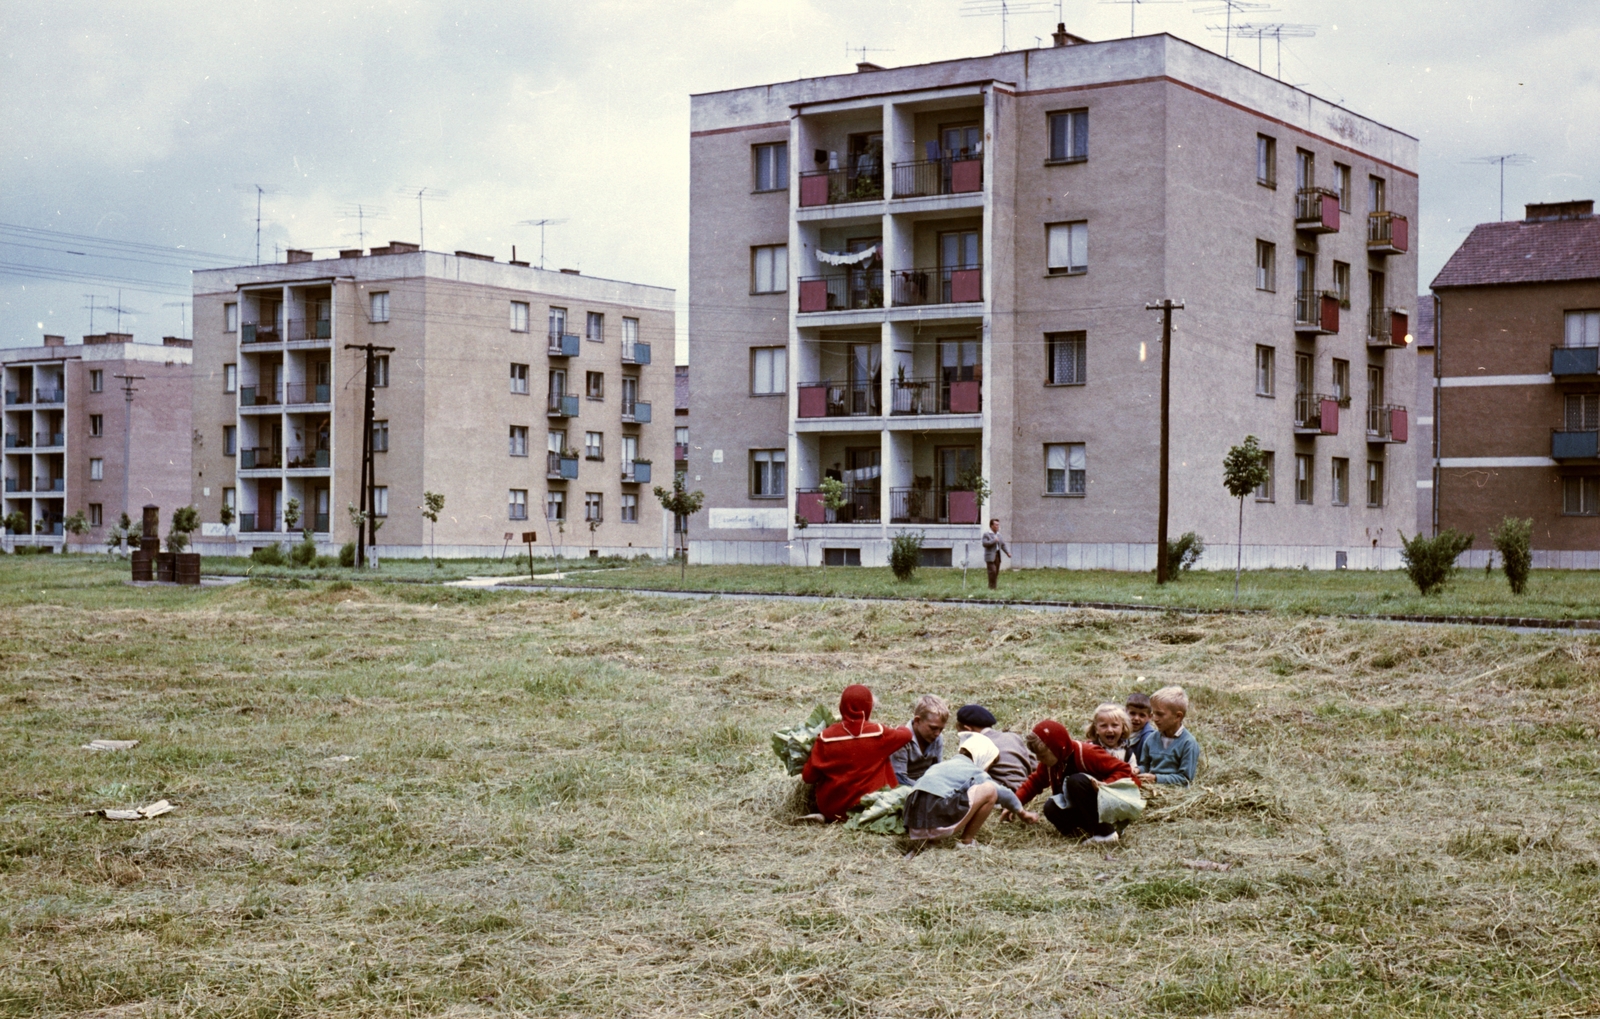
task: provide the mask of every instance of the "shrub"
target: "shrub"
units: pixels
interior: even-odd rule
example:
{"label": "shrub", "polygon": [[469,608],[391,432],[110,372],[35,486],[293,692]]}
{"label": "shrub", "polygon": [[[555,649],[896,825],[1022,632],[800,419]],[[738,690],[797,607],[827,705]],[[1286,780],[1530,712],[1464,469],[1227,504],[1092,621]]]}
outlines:
{"label": "shrub", "polygon": [[289,557],[294,566],[307,567],[314,565],[317,556],[316,545],[311,531],[307,530],[303,534],[301,542],[297,543],[289,552]]}
{"label": "shrub", "polygon": [[320,569],[333,567],[337,561],[336,556],[318,555],[315,558],[314,566]]}
{"label": "shrub", "polygon": [[1503,570],[1513,593],[1519,595],[1524,593],[1531,569],[1531,518],[1523,519],[1507,516],[1491,535],[1493,546],[1501,553]]}
{"label": "shrub", "polygon": [[925,536],[923,532],[912,533],[902,532],[892,538],[889,562],[892,571],[898,580],[907,581],[912,578],[921,561],[921,552]]}
{"label": "shrub", "polygon": [[193,505],[173,510],[167,542],[168,552],[181,553],[187,549],[190,541],[190,536],[199,526],[198,511]]}
{"label": "shrub", "polygon": [[270,545],[259,547],[253,550],[250,557],[252,561],[258,564],[272,566],[283,566],[285,561],[281,545],[276,542]]}
{"label": "shrub", "polygon": [[1448,528],[1430,539],[1419,534],[1407,540],[1402,533],[1402,557],[1407,573],[1421,594],[1425,596],[1441,589],[1455,572],[1457,558],[1472,546],[1474,536]]}
{"label": "shrub", "polygon": [[1205,548],[1204,542],[1196,532],[1188,531],[1175,540],[1169,540],[1167,544],[1167,565],[1169,577],[1175,578],[1183,571],[1189,570],[1201,557]]}
{"label": "shrub", "polygon": [[338,556],[338,562],[341,567],[352,568],[355,566],[356,553],[356,546],[354,542],[348,542],[341,546]]}

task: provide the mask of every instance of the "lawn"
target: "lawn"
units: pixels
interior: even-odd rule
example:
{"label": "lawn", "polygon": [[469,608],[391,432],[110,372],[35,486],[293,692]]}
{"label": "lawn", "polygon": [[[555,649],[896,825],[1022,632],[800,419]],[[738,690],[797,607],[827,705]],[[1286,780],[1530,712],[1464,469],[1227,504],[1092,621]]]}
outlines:
{"label": "lawn", "polygon": [[[930,1016],[1328,1015],[1579,1016],[1600,1010],[1600,816],[1600,638],[1328,620],[1284,614],[1202,617],[971,611],[949,605],[660,600],[614,592],[469,591],[408,584],[260,581],[212,589],[130,588],[110,571],[72,560],[0,557],[0,1014],[155,1016],[599,1015]],[[986,703],[1010,727],[1053,714],[1079,729],[1098,701],[1172,682],[1187,686],[1206,760],[1196,789],[1163,799],[1109,852],[1076,845],[1038,828],[992,824],[980,855],[935,848],[908,862],[896,838],[791,824],[801,801],[766,738],[857,679],[875,687],[890,722],[922,691]],[[149,822],[106,822],[85,812],[164,798],[177,810]],[[78,747],[92,738],[141,739],[136,749],[98,754]],[[1196,859],[1230,864],[1226,872],[1187,868]]]}

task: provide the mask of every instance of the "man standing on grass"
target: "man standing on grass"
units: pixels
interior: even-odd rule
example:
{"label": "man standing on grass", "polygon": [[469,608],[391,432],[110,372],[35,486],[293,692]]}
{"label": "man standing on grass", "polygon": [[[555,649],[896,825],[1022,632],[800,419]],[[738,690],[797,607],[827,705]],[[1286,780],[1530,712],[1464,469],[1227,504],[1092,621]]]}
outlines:
{"label": "man standing on grass", "polygon": [[1002,553],[1010,559],[1010,552],[1000,533],[1000,521],[995,517],[989,521],[990,530],[982,534],[982,546],[988,579],[988,585],[991,590],[997,589],[997,579],[1001,564],[1000,557]]}

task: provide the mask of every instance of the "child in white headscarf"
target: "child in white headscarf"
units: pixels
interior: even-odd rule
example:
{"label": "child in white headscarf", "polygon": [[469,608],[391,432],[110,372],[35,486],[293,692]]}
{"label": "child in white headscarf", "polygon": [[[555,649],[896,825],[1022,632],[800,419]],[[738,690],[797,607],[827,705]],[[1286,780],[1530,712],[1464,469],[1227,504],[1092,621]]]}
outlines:
{"label": "child in white headscarf", "polygon": [[1000,754],[992,739],[980,733],[964,733],[961,748],[953,758],[934,765],[917,781],[907,801],[904,815],[908,836],[914,840],[928,841],[955,835],[961,848],[975,848],[975,837],[997,803],[1031,823],[1038,821],[1037,815],[1024,809],[1014,793],[992,779],[988,771]]}

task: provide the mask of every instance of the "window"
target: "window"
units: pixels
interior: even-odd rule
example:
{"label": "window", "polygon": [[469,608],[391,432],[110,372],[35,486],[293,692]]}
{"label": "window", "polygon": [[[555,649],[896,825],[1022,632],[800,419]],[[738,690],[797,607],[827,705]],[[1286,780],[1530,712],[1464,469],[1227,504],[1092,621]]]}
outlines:
{"label": "window", "polygon": [[750,454],[751,460],[751,496],[761,498],[776,498],[785,496],[787,488],[786,477],[786,450],[752,450]]}
{"label": "window", "polygon": [[529,331],[529,306],[527,302],[511,301],[510,306],[510,312],[509,327],[511,331],[525,333]]}
{"label": "window", "polygon": [[685,426],[679,426],[674,429],[674,441],[677,446],[687,447],[689,443],[689,428]]}
{"label": "window", "polygon": [[1081,161],[1087,159],[1088,135],[1088,110],[1075,110],[1048,114],[1050,142],[1049,162]]}
{"label": "window", "polygon": [[621,439],[622,446],[620,458],[624,466],[623,471],[631,473],[638,458],[638,436],[624,435]]}
{"label": "window", "polygon": [[1087,272],[1087,222],[1080,221],[1047,225],[1047,271],[1051,274],[1074,274]]}
{"label": "window", "polygon": [[1275,348],[1267,346],[1257,345],[1256,350],[1256,395],[1270,397],[1275,395]]}
{"label": "window", "polygon": [[1049,444],[1045,446],[1046,474],[1046,494],[1080,496],[1086,494],[1086,456],[1084,443],[1069,444]]}
{"label": "window", "polygon": [[1568,394],[1565,398],[1565,431],[1600,431],[1600,392],[1587,394]]}
{"label": "window", "polygon": [[1350,264],[1336,261],[1333,264],[1333,275],[1334,289],[1337,294],[1342,308],[1350,308]]}
{"label": "window", "polygon": [[237,510],[236,490],[230,486],[222,489],[222,505]]}
{"label": "window", "polygon": [[1313,479],[1314,463],[1312,454],[1296,454],[1296,476],[1295,487],[1296,503],[1301,504],[1311,504],[1313,500]]}
{"label": "window", "polygon": [[1257,501],[1273,502],[1274,496],[1275,474],[1275,453],[1266,450],[1263,454],[1263,462],[1266,469],[1266,476],[1262,483],[1255,489],[1255,497]]}
{"label": "window", "polygon": [[1368,431],[1375,433],[1379,431],[1379,424],[1378,417],[1380,413],[1380,408],[1385,404],[1383,368],[1377,365],[1368,365],[1367,372],[1367,397],[1369,416]]}
{"label": "window", "polygon": [[548,334],[552,337],[560,337],[566,333],[566,320],[567,312],[565,308],[550,307],[548,315]]}
{"label": "window", "polygon": [[524,457],[528,455],[528,427],[512,425],[509,428],[509,455],[515,457]]}
{"label": "window", "polygon": [[565,370],[556,369],[549,372],[548,391],[550,395],[555,396],[566,395],[566,374]]}
{"label": "window", "polygon": [[1570,311],[1565,314],[1565,345],[1570,348],[1600,346],[1600,311],[1594,310]]}
{"label": "window", "polygon": [[90,480],[96,481],[103,480],[103,466],[104,462],[102,458],[91,458],[89,462],[90,472]]}
{"label": "window", "polygon": [[527,490],[511,489],[508,492],[508,518],[512,520],[527,520]]}
{"label": "window", "polygon": [[373,486],[373,512],[375,517],[388,517],[389,511],[388,486]]}
{"label": "window", "polygon": [[604,378],[603,372],[586,371],[586,395],[588,399],[597,400],[603,400]]}
{"label": "window", "polygon": [[389,451],[389,424],[387,420],[379,420],[372,423],[372,438],[371,447],[374,452]]}
{"label": "window", "polygon": [[224,393],[236,393],[238,384],[238,377],[237,364],[231,363],[224,365]]}
{"label": "window", "polygon": [[566,519],[565,493],[560,491],[549,491],[546,498],[546,520],[553,522],[560,522]]}
{"label": "window", "polygon": [[1264,135],[1257,135],[1257,183],[1274,189],[1276,185],[1276,143],[1274,138]]}
{"label": "window", "polygon": [[585,458],[591,460],[603,460],[603,432],[587,431],[585,435]]}
{"label": "window", "polygon": [[565,430],[561,430],[551,429],[547,435],[547,448],[548,452],[560,454],[566,452],[566,434]]}
{"label": "window", "polygon": [[374,292],[369,295],[370,311],[369,319],[373,323],[385,323],[390,321],[389,298],[389,292]]}
{"label": "window", "polygon": [[638,523],[638,496],[631,494],[621,494],[620,499],[620,518],[622,522],[633,523]]}
{"label": "window", "polygon": [[1296,252],[1296,298],[1305,305],[1297,310],[1297,321],[1313,321],[1308,316],[1318,312],[1311,297],[1315,289],[1315,256],[1306,252]]}
{"label": "window", "polygon": [[1079,331],[1046,335],[1049,359],[1048,368],[1049,385],[1081,385],[1086,383],[1086,332]]}
{"label": "window", "polygon": [[236,455],[237,447],[237,427],[233,425],[223,426],[223,447],[225,456],[232,456]]}
{"label": "window", "polygon": [[103,505],[99,503],[90,503],[88,506],[88,524],[92,527],[99,527],[103,525]]}
{"label": "window", "polygon": [[1256,240],[1256,289],[1271,292],[1275,291],[1276,287],[1275,265],[1276,259],[1276,244],[1266,241]]}
{"label": "window", "polygon": [[755,145],[752,150],[754,177],[754,190],[758,192],[784,190],[788,188],[788,151],[786,143],[779,143]]}
{"label": "window", "polygon": [[636,354],[635,347],[639,339],[639,318],[623,317],[622,322],[622,355],[625,360],[632,360]]}
{"label": "window", "polygon": [[92,437],[98,437],[103,435],[103,415],[99,414],[91,414],[89,417],[89,435]]}
{"label": "window", "polygon": [[102,392],[104,388],[104,375],[103,370],[94,369],[90,371],[90,392]]}
{"label": "window", "polygon": [[1349,370],[1350,365],[1348,360],[1334,358],[1332,362],[1332,385],[1333,395],[1341,407],[1349,407],[1351,398]]}
{"label": "window", "polygon": [[1304,149],[1296,149],[1296,183],[1297,189],[1305,189],[1313,187],[1315,182],[1314,161],[1314,154]]}
{"label": "window", "polygon": [[588,312],[586,316],[586,339],[591,342],[604,343],[604,313]]}
{"label": "window", "polygon": [[511,363],[510,368],[510,393],[525,395],[529,393],[529,366],[525,364]]}
{"label": "window", "polygon": [[373,359],[373,366],[374,386],[378,388],[385,388],[389,386],[389,377],[390,359],[388,355],[376,355]]}
{"label": "window", "polygon": [[1587,477],[1568,477],[1562,479],[1563,489],[1563,515],[1592,516],[1600,515],[1600,475]]}
{"label": "window", "polygon": [[603,522],[603,493],[585,492],[585,522]]}
{"label": "window", "polygon": [[787,288],[788,262],[786,245],[770,245],[752,247],[752,282],[751,291],[756,294],[785,292]]}
{"label": "window", "polygon": [[1334,505],[1343,506],[1348,505],[1349,460],[1345,458],[1332,458],[1331,463],[1332,501]]}
{"label": "window", "polygon": [[237,333],[239,324],[238,313],[238,305],[235,303],[225,303],[224,308],[225,324],[224,328],[226,332],[233,333]]}
{"label": "window", "polygon": [[1384,178],[1373,176],[1369,178],[1369,212],[1381,212],[1386,211],[1386,187]]}
{"label": "window", "polygon": [[1339,207],[1342,212],[1350,211],[1351,170],[1349,166],[1339,163],[1335,163],[1336,177],[1336,189]]}
{"label": "window", "polygon": [[753,395],[782,395],[787,393],[787,382],[786,378],[787,360],[786,347],[752,348],[751,391]]}
{"label": "window", "polygon": [[1381,335],[1382,331],[1377,329],[1381,310],[1385,307],[1386,297],[1386,276],[1384,272],[1378,271],[1369,271],[1369,308],[1373,311],[1372,317],[1376,334]]}
{"label": "window", "polygon": [[1373,460],[1367,462],[1367,506],[1372,507],[1382,507],[1384,502],[1384,465],[1382,461]]}

